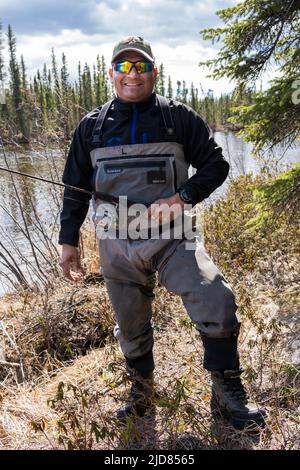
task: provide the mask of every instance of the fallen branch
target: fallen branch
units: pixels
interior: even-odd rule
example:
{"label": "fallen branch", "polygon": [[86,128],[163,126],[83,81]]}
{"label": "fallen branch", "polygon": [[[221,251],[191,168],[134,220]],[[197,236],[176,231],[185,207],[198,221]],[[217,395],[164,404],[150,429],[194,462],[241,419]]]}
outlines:
{"label": "fallen branch", "polygon": [[4,361],[5,360],[0,360],[0,365],[2,365],[10,367],[17,367],[21,368],[21,364],[12,362]]}

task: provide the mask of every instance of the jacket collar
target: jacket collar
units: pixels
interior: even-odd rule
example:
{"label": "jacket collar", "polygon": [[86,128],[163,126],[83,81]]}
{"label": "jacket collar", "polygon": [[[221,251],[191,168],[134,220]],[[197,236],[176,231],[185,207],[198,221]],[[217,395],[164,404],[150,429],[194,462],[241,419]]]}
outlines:
{"label": "jacket collar", "polygon": [[138,110],[138,111],[142,111],[150,109],[155,105],[156,101],[156,94],[154,91],[147,100],[140,102],[134,103],[122,101],[119,97],[115,96],[113,102],[117,109],[121,111],[128,111],[132,112],[134,108]]}

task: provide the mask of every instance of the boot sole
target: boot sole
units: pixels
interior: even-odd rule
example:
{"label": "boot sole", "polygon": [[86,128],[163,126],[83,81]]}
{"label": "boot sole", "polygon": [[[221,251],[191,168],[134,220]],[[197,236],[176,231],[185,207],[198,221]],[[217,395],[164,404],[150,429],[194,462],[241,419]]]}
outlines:
{"label": "boot sole", "polygon": [[254,420],[247,420],[231,416],[229,412],[225,409],[220,407],[216,401],[212,400],[211,403],[211,410],[214,417],[219,417],[223,418],[226,422],[230,423],[235,429],[240,430],[245,430],[249,432],[256,432],[260,430],[265,427],[266,423],[265,422],[265,416],[261,415],[260,419]]}
{"label": "boot sole", "polygon": [[146,417],[151,414],[152,411],[153,413],[154,407],[152,406],[150,406],[143,410],[130,410],[123,412],[122,411],[120,412],[117,411],[116,415],[117,419],[121,422],[126,422],[126,419],[129,418],[133,417],[134,418],[141,418]]}

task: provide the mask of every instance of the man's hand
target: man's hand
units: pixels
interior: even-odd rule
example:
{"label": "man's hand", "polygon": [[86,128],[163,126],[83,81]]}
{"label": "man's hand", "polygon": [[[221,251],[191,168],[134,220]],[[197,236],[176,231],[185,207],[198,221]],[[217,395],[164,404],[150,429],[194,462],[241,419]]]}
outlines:
{"label": "man's hand", "polygon": [[[177,217],[183,213],[184,205],[185,205],[177,193],[169,198],[159,199],[153,202],[148,209],[148,216],[150,217],[160,224],[165,223],[172,220]],[[171,210],[169,209],[173,206]]]}
{"label": "man's hand", "polygon": [[83,270],[80,261],[80,256],[78,248],[74,246],[66,244],[62,244],[62,251],[59,265],[63,268],[64,276],[69,280],[77,282],[82,278]]}

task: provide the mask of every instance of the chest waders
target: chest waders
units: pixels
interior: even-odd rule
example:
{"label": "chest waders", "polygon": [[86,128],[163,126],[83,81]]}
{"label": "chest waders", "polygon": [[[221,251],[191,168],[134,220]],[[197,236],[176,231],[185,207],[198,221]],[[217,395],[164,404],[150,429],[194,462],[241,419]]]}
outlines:
{"label": "chest waders", "polygon": [[[93,178],[95,193],[104,192],[111,195],[115,198],[126,196],[129,206],[140,204],[144,210],[156,200],[174,195],[178,187],[182,186],[188,179],[188,164],[185,159],[182,145],[177,142],[174,124],[167,100],[160,96],[158,100],[162,114],[165,128],[165,142],[145,144],[138,144],[96,148],[90,153],[94,172]],[[114,201],[110,204],[98,198],[93,197],[94,220],[96,225],[99,238],[131,238],[132,231],[127,230],[133,217],[128,216],[123,225],[120,215],[121,207],[116,207]],[[157,234],[148,229],[148,223],[146,229],[141,229],[139,238],[146,239],[150,242],[143,245],[149,247],[149,257],[167,242],[162,239],[169,240],[173,238],[174,230],[169,234],[167,230],[169,226],[160,226],[158,241],[154,247],[153,240]],[[92,138],[93,145],[101,145],[102,135],[102,127],[113,100],[103,106],[95,125]],[[116,224],[112,228],[118,231],[108,230],[112,224]]]}
{"label": "chest waders", "polygon": [[[185,237],[164,239],[161,235],[158,239],[103,238],[99,239],[101,270],[105,280],[111,302],[116,314],[117,324],[114,331],[128,363],[145,375],[154,369],[152,354],[153,336],[151,321],[152,312],[151,305],[154,296],[155,276],[157,271],[160,283],[169,290],[181,296],[186,310],[198,330],[209,339],[214,338],[220,339],[220,347],[223,340],[237,334],[239,322],[235,313],[237,308],[231,288],[207,254],[197,234],[195,234],[193,248],[187,249]],[[168,101],[157,94],[158,105],[162,114],[165,130],[165,142],[102,147],[102,127],[112,101],[105,104],[102,108],[95,125],[92,138],[95,147],[90,154],[94,171],[94,191],[111,194],[115,197],[126,195],[132,201],[149,205],[157,199],[171,197],[188,179],[188,164],[185,158],[182,144],[178,143],[175,128]],[[206,354],[204,367],[210,369],[216,362],[219,368],[232,368],[238,361],[235,341],[230,343],[229,352],[224,358],[224,347],[220,356],[214,351]],[[93,198],[94,218],[111,210],[108,204]]]}

